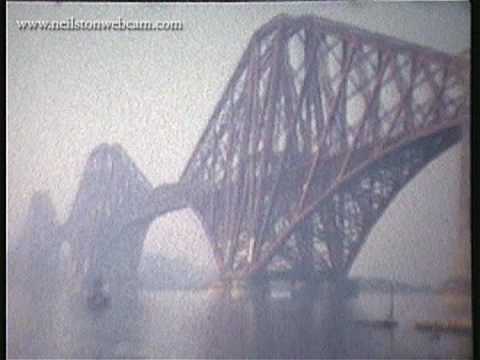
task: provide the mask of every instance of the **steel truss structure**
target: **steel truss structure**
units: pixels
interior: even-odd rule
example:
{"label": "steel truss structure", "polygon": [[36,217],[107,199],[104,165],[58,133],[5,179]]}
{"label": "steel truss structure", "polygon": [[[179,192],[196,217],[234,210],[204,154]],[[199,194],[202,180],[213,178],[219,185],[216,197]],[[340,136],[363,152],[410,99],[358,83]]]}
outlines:
{"label": "steel truss structure", "polygon": [[178,183],[153,187],[119,146],[100,145],[89,158],[69,220],[59,228],[63,238],[72,243],[77,261],[77,271],[83,274],[102,274],[110,279],[134,279],[148,225],[159,215],[189,206],[201,220],[223,279],[247,279],[266,272],[288,272],[306,280],[316,275],[343,276],[347,274],[372,228],[399,191],[426,165],[461,139],[463,126],[470,117],[469,60],[321,18],[309,16],[291,17],[281,15],[255,31]]}
{"label": "steel truss structure", "polygon": [[202,181],[215,189],[205,202],[193,206],[206,225],[220,268],[236,277],[247,277],[265,270],[298,270],[305,275],[315,271],[346,275],[371,229],[399,190],[430,161],[461,138],[460,128],[469,114],[468,77],[467,63],[454,56],[316,17],[298,17],[278,16],[254,34],[182,176],[181,182],[192,183]]}

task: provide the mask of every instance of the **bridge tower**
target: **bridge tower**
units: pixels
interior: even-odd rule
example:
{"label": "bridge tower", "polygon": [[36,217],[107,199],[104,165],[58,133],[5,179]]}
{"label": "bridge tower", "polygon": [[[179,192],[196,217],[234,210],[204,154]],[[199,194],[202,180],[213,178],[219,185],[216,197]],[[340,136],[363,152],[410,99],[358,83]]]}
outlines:
{"label": "bridge tower", "polygon": [[94,281],[100,278],[112,287],[111,292],[126,291],[128,286],[133,287],[130,294],[135,295],[136,271],[139,263],[148,224],[142,224],[127,235],[121,230],[139,214],[153,188],[146,178],[129,157],[120,145],[114,145],[102,144],[95,148],[88,159],[70,215],[61,230],[63,238],[70,242],[75,259],[76,277],[82,284],[83,289],[90,289]]}

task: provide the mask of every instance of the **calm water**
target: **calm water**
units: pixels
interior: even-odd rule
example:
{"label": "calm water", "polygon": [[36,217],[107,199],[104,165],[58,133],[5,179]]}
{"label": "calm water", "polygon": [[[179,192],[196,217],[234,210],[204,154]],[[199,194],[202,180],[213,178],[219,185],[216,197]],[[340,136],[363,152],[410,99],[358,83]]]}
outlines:
{"label": "calm water", "polygon": [[357,298],[344,301],[328,291],[319,291],[313,296],[289,296],[288,292],[274,292],[269,296],[253,296],[235,300],[210,291],[164,291],[160,292],[142,292],[139,303],[115,306],[110,310],[101,314],[91,314],[65,294],[57,296],[55,304],[37,302],[35,311],[20,311],[21,300],[14,304],[10,293],[8,345],[10,357],[75,358],[121,357],[136,358],[364,358],[380,357],[401,358],[471,357],[471,337],[467,335],[443,335],[439,338],[414,330],[415,320],[453,319],[457,317],[440,297],[432,295],[395,295],[395,316],[400,325],[394,330],[366,328],[354,323],[356,319],[384,318],[389,312],[390,296],[381,294],[360,294]]}

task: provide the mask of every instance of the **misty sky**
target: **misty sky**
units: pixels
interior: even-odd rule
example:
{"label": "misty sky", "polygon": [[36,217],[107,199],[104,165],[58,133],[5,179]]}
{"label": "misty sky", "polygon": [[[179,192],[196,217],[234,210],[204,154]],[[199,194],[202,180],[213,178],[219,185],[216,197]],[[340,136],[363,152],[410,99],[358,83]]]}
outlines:
{"label": "misty sky", "polygon": [[[88,154],[99,143],[120,143],[154,186],[178,179],[250,37],[256,29],[279,13],[320,15],[452,53],[457,53],[470,46],[470,9],[467,3],[333,3],[234,4],[61,4],[9,3],[7,8],[8,94],[7,103],[8,133],[8,221],[10,234],[23,221],[30,197],[37,190],[48,190],[62,222],[68,216]],[[437,282],[446,278],[453,268],[453,261],[459,252],[455,239],[457,232],[459,181],[459,146],[456,146],[428,166],[398,197],[372,232],[353,269],[353,275],[387,276],[414,282]],[[211,256],[199,222],[187,209],[156,220],[148,233],[146,251],[160,251],[170,257],[187,257],[196,264],[210,264]],[[177,32],[22,32],[17,29],[16,20],[65,20],[72,16],[77,19],[94,20],[182,20],[185,30]]]}

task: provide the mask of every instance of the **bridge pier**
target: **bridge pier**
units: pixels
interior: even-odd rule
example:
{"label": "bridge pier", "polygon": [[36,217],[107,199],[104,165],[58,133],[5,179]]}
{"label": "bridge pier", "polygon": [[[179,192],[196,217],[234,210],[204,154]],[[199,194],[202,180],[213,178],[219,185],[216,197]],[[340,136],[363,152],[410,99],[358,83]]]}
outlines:
{"label": "bridge pier", "polygon": [[286,284],[288,290],[292,296],[307,296],[314,297],[323,292],[321,288],[330,294],[334,294],[338,296],[349,296],[355,292],[345,272],[340,271],[327,273],[309,272],[307,277],[304,272],[297,270],[286,272],[274,272],[257,274],[252,277],[244,279],[233,279],[229,277],[216,281],[209,286],[209,291],[220,293],[235,300],[239,300],[254,297],[259,297],[269,296],[272,289],[272,283],[279,282]]}
{"label": "bridge pier", "polygon": [[294,287],[304,287],[307,282],[311,282],[311,278],[314,272],[314,264],[313,255],[314,251],[313,240],[313,230],[312,226],[310,222],[306,222],[300,225],[299,230],[297,242],[297,246],[301,259],[299,263],[297,264],[296,269],[299,278],[294,285]]}
{"label": "bridge pier", "polygon": [[250,298],[264,298],[270,294],[270,283],[268,280],[264,281],[246,280],[237,280],[232,283],[230,290],[230,295],[232,299],[236,300]]}
{"label": "bridge pier", "polygon": [[270,292],[270,279],[266,276],[262,274],[251,278],[243,279],[238,279],[224,278],[210,284],[209,289],[210,292],[221,293],[235,300],[244,299],[253,296],[263,296]]}

